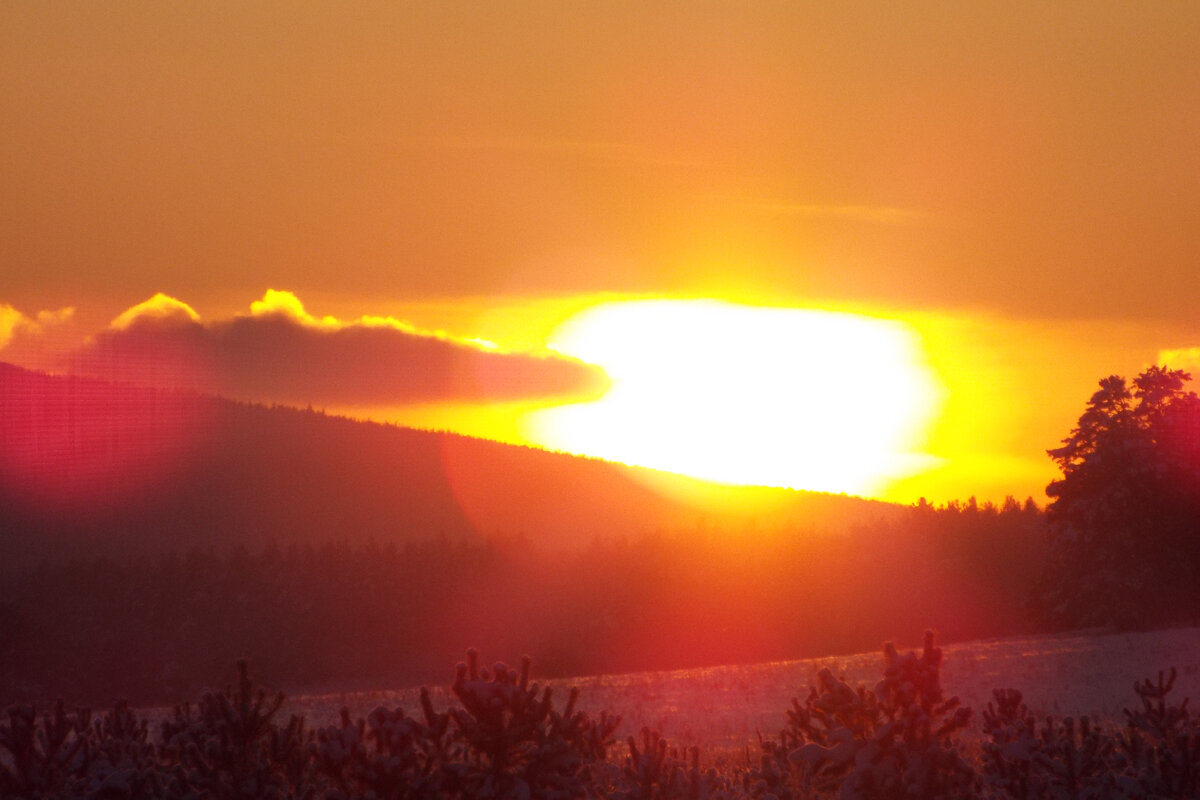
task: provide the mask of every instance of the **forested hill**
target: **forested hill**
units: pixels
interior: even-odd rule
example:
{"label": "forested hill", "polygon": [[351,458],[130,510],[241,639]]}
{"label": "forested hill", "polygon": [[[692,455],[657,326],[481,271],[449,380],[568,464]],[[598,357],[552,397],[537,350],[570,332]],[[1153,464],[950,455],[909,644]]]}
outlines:
{"label": "forested hill", "polygon": [[457,436],[328,416],[318,411],[248,405],[219,398],[42,374],[0,363],[0,563],[16,565],[41,557],[88,557],[109,552],[129,556],[166,550],[340,541],[406,542],[445,537],[451,540],[518,535],[535,544],[578,546],[604,536],[701,527],[736,532],[747,527],[838,530],[894,516],[898,506],[845,496],[774,489],[728,489],[670,477],[671,491],[661,490],[664,475],[611,463]]}

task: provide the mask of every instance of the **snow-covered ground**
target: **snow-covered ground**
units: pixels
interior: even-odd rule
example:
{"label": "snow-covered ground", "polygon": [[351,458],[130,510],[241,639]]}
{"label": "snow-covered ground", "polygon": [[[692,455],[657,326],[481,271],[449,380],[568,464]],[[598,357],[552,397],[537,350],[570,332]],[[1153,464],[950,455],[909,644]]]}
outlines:
{"label": "snow-covered ground", "polygon": [[[996,688],[1019,688],[1031,709],[1040,715],[1075,716],[1086,715],[1120,725],[1124,719],[1120,709],[1138,707],[1133,684],[1175,666],[1179,672],[1172,698],[1200,697],[1200,627],[1125,634],[1075,634],[994,640],[945,645],[942,676],[944,690],[975,709],[974,726],[978,729],[980,713]],[[659,729],[673,744],[734,749],[755,741],[757,730],[770,737],[779,731],[792,698],[805,696],[817,670],[825,666],[854,685],[865,683],[873,686],[880,676],[882,657],[878,651],[853,655],[752,665],[586,677],[548,682],[563,702],[569,686],[581,687],[580,707],[596,713],[605,709],[623,715],[622,735],[638,731],[643,725]],[[311,726],[334,724],[340,708],[347,707],[355,717],[367,715],[375,706],[402,706],[418,714],[417,689],[303,696],[290,699],[282,713],[304,713]],[[433,690],[434,706],[443,710],[452,700],[445,686]],[[497,654],[484,654],[486,664]]]}

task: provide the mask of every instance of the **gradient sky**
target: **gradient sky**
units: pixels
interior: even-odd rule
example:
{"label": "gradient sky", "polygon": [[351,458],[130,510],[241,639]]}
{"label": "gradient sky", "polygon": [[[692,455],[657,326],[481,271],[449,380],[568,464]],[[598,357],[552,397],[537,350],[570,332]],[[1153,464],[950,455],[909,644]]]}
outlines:
{"label": "gradient sky", "polygon": [[[925,447],[943,467],[890,489],[891,497],[1037,494],[1054,472],[1043,451],[1066,435],[1100,376],[1135,372],[1175,350],[1175,364],[1200,366],[1200,148],[1200,6],[1193,2],[1117,3],[1068,3],[590,3],[5,3],[0,11],[0,348],[17,319],[25,320],[0,359],[70,347],[157,292],[181,300],[205,320],[229,320],[273,288],[294,292],[314,314],[346,320],[389,315],[422,330],[490,340],[509,350],[541,350],[565,318],[600,297],[712,298],[779,307],[853,311],[905,322],[921,337],[949,396]],[[470,412],[426,405],[397,415],[520,439],[511,415],[475,405]],[[67,307],[77,309],[66,322],[43,314]]]}

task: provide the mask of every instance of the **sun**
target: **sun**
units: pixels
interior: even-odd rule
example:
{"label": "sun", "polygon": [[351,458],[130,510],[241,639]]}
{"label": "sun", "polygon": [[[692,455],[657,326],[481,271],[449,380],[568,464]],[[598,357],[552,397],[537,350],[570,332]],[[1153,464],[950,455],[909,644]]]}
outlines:
{"label": "sun", "polygon": [[944,389],[926,361],[918,335],[902,322],[847,313],[740,305],[713,300],[643,300],[607,303],[581,312],[556,329],[548,344],[554,351],[602,366],[611,378],[611,389],[598,401],[553,407],[531,414],[524,422],[526,437],[547,447],[728,483],[876,495],[890,482],[928,467],[933,458],[920,452],[923,435],[938,412]]}

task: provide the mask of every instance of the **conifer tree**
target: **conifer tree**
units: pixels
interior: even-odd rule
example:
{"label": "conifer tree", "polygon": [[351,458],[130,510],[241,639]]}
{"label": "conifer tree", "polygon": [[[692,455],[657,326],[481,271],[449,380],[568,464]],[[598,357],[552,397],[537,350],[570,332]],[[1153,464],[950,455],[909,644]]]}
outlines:
{"label": "conifer tree", "polygon": [[1155,366],[1144,371],[1129,386],[1124,378],[1115,375],[1102,379],[1076,426],[1060,447],[1048,451],[1063,473],[1047,487],[1054,543],[1052,560],[1038,599],[1050,622],[1062,626],[1097,625],[1136,626],[1193,619],[1200,610],[1194,577],[1200,562],[1200,402],[1195,393],[1184,389],[1191,376],[1184,371]]}

